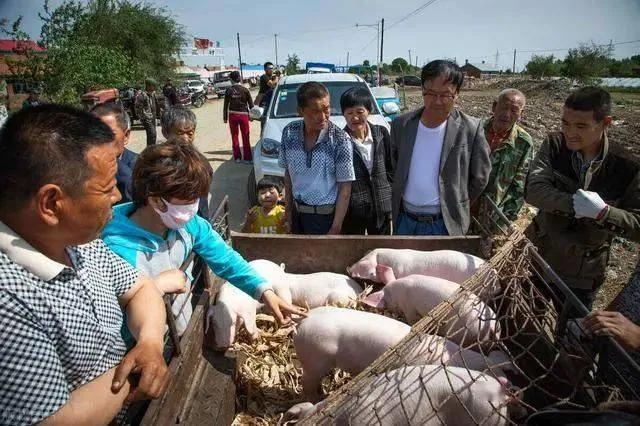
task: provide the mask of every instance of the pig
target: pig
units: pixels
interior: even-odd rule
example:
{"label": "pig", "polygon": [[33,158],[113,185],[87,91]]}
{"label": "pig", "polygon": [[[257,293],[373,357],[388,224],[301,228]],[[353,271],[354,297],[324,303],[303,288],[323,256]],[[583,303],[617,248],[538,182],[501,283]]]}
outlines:
{"label": "pig", "polygon": [[[475,256],[452,250],[422,251],[407,249],[391,249],[381,248],[372,250],[356,263],[347,268],[347,273],[353,278],[363,279],[381,283],[383,279],[377,274],[376,265],[384,265],[390,267],[398,279],[410,275],[418,274],[437,277],[461,284],[474,274],[486,262]],[[485,298],[492,297],[499,293],[498,283],[496,279],[491,279],[490,287],[479,296]],[[490,276],[495,277],[495,271]]]}
{"label": "pig", "polygon": [[[382,265],[376,265],[377,274],[385,285],[383,289],[368,296],[362,300],[367,305],[402,313],[410,324],[414,324],[427,314],[443,301],[451,299],[461,287],[457,283],[440,278],[420,275],[410,275],[396,280],[393,271],[390,267]],[[489,344],[500,337],[500,325],[493,310],[471,292],[464,291],[455,297],[456,301],[439,332],[460,345],[465,346],[473,344]],[[453,318],[458,318],[454,321],[448,321]]]}
{"label": "pig", "polygon": [[[518,398],[506,381],[479,372],[457,367],[433,365],[405,366],[374,376],[370,382],[333,410],[331,420],[324,419],[317,424],[352,425],[356,426],[417,424],[426,426],[445,425],[468,426],[466,425],[500,426],[510,424],[510,419],[516,419],[526,414],[526,410],[520,405]],[[314,414],[323,407],[324,401],[314,405],[308,402],[297,404],[284,414],[283,419],[291,424]]]}
{"label": "pig", "polygon": [[[333,368],[339,368],[354,375],[361,372],[388,349],[402,340],[410,331],[410,327],[402,322],[376,314],[334,307],[323,307],[310,310],[308,318],[302,320],[294,338],[294,346],[302,367],[302,384],[305,394],[313,402],[319,398],[319,386],[322,378]],[[513,368],[504,354],[498,351],[493,352],[485,357],[471,350],[460,348],[457,344],[439,336],[424,335],[414,347],[405,354],[404,362],[415,364],[425,364],[436,363],[465,366],[469,368],[482,370],[495,367],[495,373],[504,376],[502,368],[506,369]]]}
{"label": "pig", "polygon": [[256,323],[256,313],[262,308],[262,304],[258,302],[228,282],[225,282],[221,287],[218,294],[216,303],[208,308],[205,323],[205,333],[207,332],[210,325],[213,325],[215,340],[215,347],[220,350],[230,347],[235,341],[236,334],[243,325],[252,339],[256,339],[260,335]]}
{"label": "pig", "polygon": [[364,289],[354,280],[345,275],[328,272],[322,272],[307,274],[295,274],[285,273],[283,267],[267,260],[257,260],[250,263],[256,271],[269,281],[277,295],[287,302],[311,308],[323,306],[327,304],[341,306],[354,306],[358,296]]}

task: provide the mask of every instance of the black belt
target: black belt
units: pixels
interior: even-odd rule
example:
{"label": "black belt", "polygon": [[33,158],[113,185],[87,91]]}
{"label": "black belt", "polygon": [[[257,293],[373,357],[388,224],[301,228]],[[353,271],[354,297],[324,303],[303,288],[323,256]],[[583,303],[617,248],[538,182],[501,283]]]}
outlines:
{"label": "black belt", "polygon": [[335,210],[335,205],[331,204],[327,205],[312,205],[302,204],[296,201],[294,201],[296,209],[299,213],[309,214],[313,214],[328,215],[333,214]]}
{"label": "black belt", "polygon": [[442,214],[441,213],[433,215],[427,214],[417,214],[411,213],[405,210],[406,215],[413,220],[420,222],[433,224],[432,223],[443,218]]}

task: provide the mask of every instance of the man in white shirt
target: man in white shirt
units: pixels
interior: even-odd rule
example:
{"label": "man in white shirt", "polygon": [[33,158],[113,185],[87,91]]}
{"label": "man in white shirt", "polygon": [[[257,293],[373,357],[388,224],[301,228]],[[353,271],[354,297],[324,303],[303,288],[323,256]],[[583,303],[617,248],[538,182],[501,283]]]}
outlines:
{"label": "man in white shirt", "polygon": [[392,202],[395,233],[401,235],[463,235],[467,233],[471,221],[470,204],[480,196],[488,181],[491,170],[490,151],[480,121],[453,108],[464,79],[462,71],[454,62],[436,59],[423,67],[421,76],[424,107],[397,117],[391,124],[391,159],[394,171],[392,190]]}

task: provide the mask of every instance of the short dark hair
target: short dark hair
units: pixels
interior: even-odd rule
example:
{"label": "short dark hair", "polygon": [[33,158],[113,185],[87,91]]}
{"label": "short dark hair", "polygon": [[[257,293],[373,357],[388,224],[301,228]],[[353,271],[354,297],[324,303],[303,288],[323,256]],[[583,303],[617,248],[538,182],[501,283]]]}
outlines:
{"label": "short dark hair", "polygon": [[341,109],[343,113],[347,108],[362,107],[366,108],[370,114],[373,109],[372,99],[368,90],[362,87],[355,87],[348,90],[343,93],[340,99],[340,103]]}
{"label": "short dark hair", "polygon": [[282,185],[280,181],[270,176],[266,176],[264,177],[258,181],[257,186],[257,192],[264,189],[276,188],[279,194],[283,193],[282,192]]}
{"label": "short dark hair", "polygon": [[213,172],[211,166],[203,155],[191,144],[179,141],[171,141],[160,144],[152,145],[143,150],[135,164],[132,177],[132,199],[136,207],[146,206],[148,197],[176,198],[182,200],[193,200],[208,194],[211,184]]}
{"label": "short dark hair", "polygon": [[91,109],[91,113],[92,113],[98,117],[103,117],[113,115],[115,118],[121,130],[124,132],[131,128],[131,123],[130,118],[128,114],[120,104],[113,102],[106,102],[95,106]]}
{"label": "short dark hair", "polygon": [[611,97],[609,92],[599,87],[591,86],[586,86],[573,91],[566,100],[564,104],[565,107],[578,111],[593,111],[595,121],[601,121],[607,116],[611,115]]}
{"label": "short dark hair", "polygon": [[269,67],[273,67],[275,65],[271,62],[265,62],[263,67],[266,71],[267,67],[271,66]]}
{"label": "short dark hair", "polygon": [[464,74],[459,66],[454,62],[446,60],[435,60],[428,63],[422,68],[421,75],[421,83],[424,87],[425,82],[433,80],[440,76],[444,76],[449,83],[453,84],[456,88],[456,92],[458,93],[464,81]]}
{"label": "short dark hair", "polygon": [[86,182],[93,173],[85,155],[91,148],[114,142],[115,136],[111,129],[101,120],[92,114],[69,106],[47,104],[21,110],[10,116],[0,131],[0,210],[22,205],[32,198],[43,185],[56,184],[72,196],[83,193]]}
{"label": "short dark hair", "polygon": [[197,126],[197,119],[195,115],[192,110],[184,106],[178,105],[166,109],[162,116],[161,121],[161,126],[164,132],[168,134],[171,133],[171,130],[174,126],[184,122],[190,122]]}
{"label": "short dark hair", "polygon": [[233,71],[229,74],[229,78],[233,81],[238,83],[241,79],[241,75],[239,71]]}
{"label": "short dark hair", "polygon": [[329,92],[326,87],[322,84],[318,82],[306,82],[299,86],[297,93],[297,105],[299,108],[303,108],[307,106],[310,101],[316,99],[321,99],[325,97],[329,96]]}

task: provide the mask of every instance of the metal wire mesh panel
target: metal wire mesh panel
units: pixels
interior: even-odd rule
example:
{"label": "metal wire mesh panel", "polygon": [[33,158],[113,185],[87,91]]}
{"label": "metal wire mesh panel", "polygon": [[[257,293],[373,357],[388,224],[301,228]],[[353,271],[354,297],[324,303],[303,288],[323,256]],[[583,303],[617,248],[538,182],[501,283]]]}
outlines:
{"label": "metal wire mesh panel", "polygon": [[[618,371],[610,367],[607,358],[612,352],[632,363],[636,372],[640,375],[640,369],[611,338],[592,341],[583,334],[578,322],[567,322],[565,315],[569,309],[586,310],[567,290],[538,254],[529,240],[520,233],[514,233],[495,255],[448,300],[439,305],[412,327],[411,333],[350,382],[316,406],[314,413],[300,423],[305,424],[515,424],[523,422],[528,415],[548,408],[571,409],[592,409],[602,402],[638,398],[637,390],[632,388]],[[482,332],[491,323],[492,333]]]}

